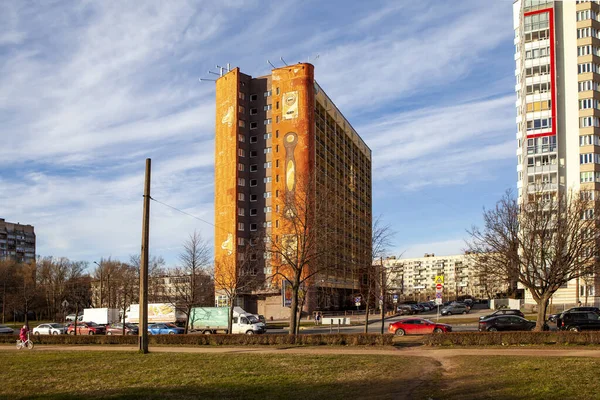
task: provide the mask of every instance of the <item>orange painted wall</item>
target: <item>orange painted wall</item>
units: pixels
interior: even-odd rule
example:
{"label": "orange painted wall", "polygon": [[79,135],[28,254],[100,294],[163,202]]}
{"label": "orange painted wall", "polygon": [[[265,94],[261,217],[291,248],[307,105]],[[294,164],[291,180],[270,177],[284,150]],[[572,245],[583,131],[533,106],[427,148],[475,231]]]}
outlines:
{"label": "orange painted wall", "polygon": [[216,290],[221,289],[217,283],[221,283],[234,280],[237,275],[236,265],[237,231],[237,171],[238,149],[237,145],[238,117],[239,67],[235,69],[218,79],[216,83],[216,111],[215,146],[215,231],[214,235],[215,241],[214,255],[215,259]]}
{"label": "orange painted wall", "polygon": [[[273,211],[277,209],[278,205],[282,209],[286,188],[290,182],[289,165],[292,160],[294,164],[294,180],[296,184],[304,179],[309,179],[314,172],[314,142],[315,138],[314,129],[314,67],[310,64],[298,64],[291,66],[272,70],[272,102],[274,111],[272,115],[272,166],[272,205]],[[286,232],[276,226],[278,212],[273,212],[272,231],[272,236],[282,237]],[[280,284],[280,278],[276,277],[275,282]],[[291,141],[285,140],[289,137],[294,137]],[[279,175],[279,182],[274,178]],[[275,108],[279,101],[279,109]],[[296,103],[292,103],[295,97]]]}

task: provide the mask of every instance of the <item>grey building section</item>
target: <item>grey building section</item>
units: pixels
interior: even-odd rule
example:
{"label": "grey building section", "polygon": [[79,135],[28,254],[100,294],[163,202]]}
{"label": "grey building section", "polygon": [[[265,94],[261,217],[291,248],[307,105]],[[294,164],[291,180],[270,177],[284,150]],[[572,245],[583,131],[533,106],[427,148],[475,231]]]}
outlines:
{"label": "grey building section", "polygon": [[17,223],[6,222],[5,219],[0,218],[0,259],[12,259],[18,262],[29,263],[35,261],[36,255],[36,237],[33,225],[24,225]]}

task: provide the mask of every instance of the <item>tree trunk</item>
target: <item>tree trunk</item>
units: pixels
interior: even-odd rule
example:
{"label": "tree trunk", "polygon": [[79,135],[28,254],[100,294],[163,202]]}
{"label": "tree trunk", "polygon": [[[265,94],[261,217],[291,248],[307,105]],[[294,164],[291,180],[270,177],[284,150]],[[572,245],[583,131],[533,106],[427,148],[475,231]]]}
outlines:
{"label": "tree trunk", "polygon": [[229,308],[228,329],[227,333],[230,334],[232,334],[233,313],[233,309],[234,297],[230,297],[229,302]]}
{"label": "tree trunk", "polygon": [[77,334],[77,324],[79,309],[79,304],[77,301],[76,305],[76,309],[74,321],[74,326],[73,333],[75,337]]}
{"label": "tree trunk", "polygon": [[535,329],[537,331],[542,331],[545,324],[550,295],[545,295],[536,300],[538,308],[536,324]]}
{"label": "tree trunk", "polygon": [[292,287],[292,301],[290,311],[290,321],[289,334],[295,334],[297,325],[297,319],[298,297],[298,291],[299,287],[295,285],[293,286]]}
{"label": "tree trunk", "polygon": [[190,321],[191,309],[192,309],[191,305],[188,305],[186,308],[186,324],[184,330],[184,334],[187,334]]}
{"label": "tree trunk", "polygon": [[367,296],[365,314],[365,323],[364,330],[365,328],[365,333],[368,333],[369,317],[369,296]]}

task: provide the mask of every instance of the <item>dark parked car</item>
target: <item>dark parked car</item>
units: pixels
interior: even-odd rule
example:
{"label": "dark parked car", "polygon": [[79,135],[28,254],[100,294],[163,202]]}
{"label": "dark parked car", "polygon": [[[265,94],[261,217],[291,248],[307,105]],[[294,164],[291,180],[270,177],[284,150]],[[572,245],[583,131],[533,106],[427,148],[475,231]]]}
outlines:
{"label": "dark parked car", "polygon": [[535,321],[530,321],[515,315],[505,315],[503,316],[498,316],[479,321],[479,331],[488,331],[492,332],[497,331],[529,331],[534,329],[536,325]]}
{"label": "dark parked car", "polygon": [[453,328],[449,325],[436,323],[422,318],[406,318],[393,323],[389,324],[388,328],[388,332],[398,336],[403,336],[406,334],[425,334],[436,333],[451,332]]}
{"label": "dark parked car", "polygon": [[556,326],[561,330],[577,331],[586,330],[600,330],[600,314],[592,311],[578,311],[574,312],[570,312],[561,314],[560,323]]}
{"label": "dark parked car", "polygon": [[450,305],[445,307],[441,310],[441,314],[444,315],[462,314],[466,314],[469,313],[469,309],[467,306],[459,304],[452,304]]}
{"label": "dark parked car", "polygon": [[480,316],[479,319],[482,320],[502,315],[514,315],[522,317],[524,317],[524,315],[520,310],[514,309],[500,309],[502,310],[498,310],[491,314],[486,316]]}
{"label": "dark parked car", "polygon": [[[123,335],[123,323],[114,323],[106,326],[106,335]],[[138,335],[139,331],[137,326],[133,325],[134,324],[125,323],[125,335]]]}
{"label": "dark parked car", "polygon": [[404,305],[398,305],[397,310],[398,314],[403,315],[411,315],[415,314],[415,311],[411,305],[402,304]]}
{"label": "dark parked car", "polygon": [[562,317],[565,313],[566,314],[574,312],[593,312],[599,314],[600,314],[600,309],[596,307],[574,307],[560,313],[550,315],[548,319],[552,322],[556,322],[558,328],[559,326],[560,328]]}

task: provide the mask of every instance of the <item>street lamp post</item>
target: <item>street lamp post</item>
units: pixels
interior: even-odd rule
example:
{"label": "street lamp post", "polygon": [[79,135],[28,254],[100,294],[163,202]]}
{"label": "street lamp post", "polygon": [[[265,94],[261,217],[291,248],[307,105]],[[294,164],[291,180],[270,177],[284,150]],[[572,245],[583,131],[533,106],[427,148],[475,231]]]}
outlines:
{"label": "street lamp post", "polygon": [[103,269],[102,265],[95,261],[94,262],[95,264],[99,266],[100,274],[100,307],[104,306],[103,305]]}

